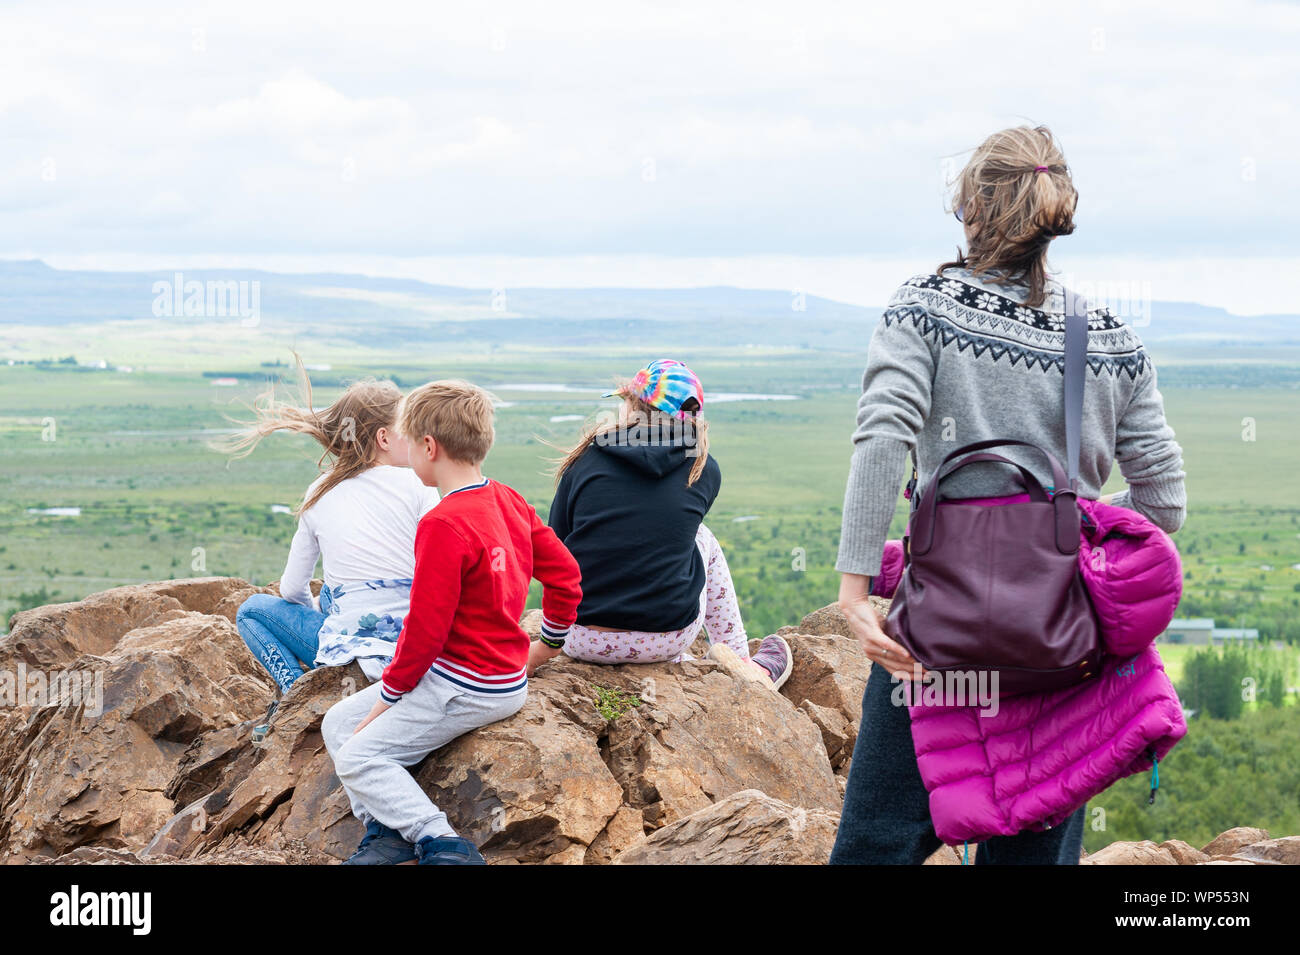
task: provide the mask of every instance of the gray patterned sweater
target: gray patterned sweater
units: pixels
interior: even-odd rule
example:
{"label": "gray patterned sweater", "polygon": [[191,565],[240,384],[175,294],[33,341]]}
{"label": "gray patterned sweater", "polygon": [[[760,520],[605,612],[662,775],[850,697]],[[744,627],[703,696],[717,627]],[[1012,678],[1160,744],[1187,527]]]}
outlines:
{"label": "gray patterned sweater", "polygon": [[[843,514],[837,571],[876,576],[911,450],[917,451],[919,486],[924,489],[945,456],[963,445],[988,438],[1015,438],[1043,446],[1065,464],[1063,377],[1064,341],[1064,299],[1060,283],[1049,284],[1049,297],[1038,309],[1024,306],[1025,289],[988,283],[961,269],[914,277],[894,294],[869,343]],[[1153,365],[1136,333],[1104,307],[1090,309],[1078,490],[1081,497],[1096,499],[1116,463],[1129,486],[1113,502],[1136,510],[1170,533],[1182,526],[1186,504],[1182,452],[1166,419]],[[981,462],[969,466],[944,482],[944,498],[998,496],[1019,492],[1015,471],[1006,465]],[[1028,468],[1048,488],[1052,484],[1050,468],[1029,448],[993,449]]]}

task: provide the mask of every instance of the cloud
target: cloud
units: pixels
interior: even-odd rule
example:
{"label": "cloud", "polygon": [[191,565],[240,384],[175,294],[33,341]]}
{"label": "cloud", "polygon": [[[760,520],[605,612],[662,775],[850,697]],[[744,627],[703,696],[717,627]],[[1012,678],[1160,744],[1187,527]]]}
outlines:
{"label": "cloud", "polygon": [[409,127],[415,120],[410,104],[397,97],[351,98],[299,69],[293,69],[276,79],[263,83],[254,95],[224,101],[212,107],[199,106],[190,114],[188,126],[193,134],[206,137],[245,136],[373,135],[397,127]]}
{"label": "cloud", "polygon": [[233,0],[207,9],[145,3],[108,16],[89,2],[52,11],[40,3],[10,5],[0,37],[0,204],[9,232],[39,254],[154,253],[374,255],[647,256],[943,257],[960,236],[942,208],[944,165],[997,127],[1025,121],[1049,121],[1067,149],[1083,197],[1073,248],[1080,255],[1153,258],[1298,255],[1300,73],[1300,8],[1285,4],[1190,0],[1173,15],[1162,5],[1084,2],[1023,5],[986,18],[955,2],[887,7],[832,2],[691,4],[566,2],[558,3],[257,3]]}

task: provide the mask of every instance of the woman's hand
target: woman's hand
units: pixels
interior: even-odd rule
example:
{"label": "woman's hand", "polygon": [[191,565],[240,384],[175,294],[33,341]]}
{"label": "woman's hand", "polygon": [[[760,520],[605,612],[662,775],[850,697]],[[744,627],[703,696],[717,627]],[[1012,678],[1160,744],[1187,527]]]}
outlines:
{"label": "woman's hand", "polygon": [[863,575],[842,574],[838,605],[847,618],[851,633],[856,637],[866,657],[897,677],[910,680],[926,675],[906,650],[884,632],[882,619],[868,599],[872,578]]}
{"label": "woman's hand", "polygon": [[390,708],[390,704],[384,703],[382,699],[377,699],[371,710],[363,720],[359,723],[354,731],[354,735],[358,734],[369,724],[380,715]]}
{"label": "woman's hand", "polygon": [[539,640],[531,642],[526,673],[531,678],[538,667],[561,653],[561,649],[548,647]]}

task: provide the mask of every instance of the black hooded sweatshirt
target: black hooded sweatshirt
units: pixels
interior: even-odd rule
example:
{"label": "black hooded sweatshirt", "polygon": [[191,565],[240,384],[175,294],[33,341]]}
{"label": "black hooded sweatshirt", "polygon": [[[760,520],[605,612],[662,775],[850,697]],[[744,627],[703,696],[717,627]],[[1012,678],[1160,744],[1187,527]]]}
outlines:
{"label": "black hooded sweatshirt", "polygon": [[694,539],[720,488],[720,468],[710,454],[698,482],[689,487],[686,480],[697,458],[689,453],[695,446],[694,432],[690,425],[665,433],[642,427],[609,432],[599,437],[561,477],[549,514],[549,524],[581,566],[583,596],[576,620],[581,625],[663,633],[688,627],[698,615],[706,571]]}

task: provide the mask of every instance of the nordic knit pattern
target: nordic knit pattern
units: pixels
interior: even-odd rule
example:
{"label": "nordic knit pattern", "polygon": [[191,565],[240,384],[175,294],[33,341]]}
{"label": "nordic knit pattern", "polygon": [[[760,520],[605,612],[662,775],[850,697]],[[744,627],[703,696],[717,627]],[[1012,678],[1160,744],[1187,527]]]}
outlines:
{"label": "nordic knit pattern", "polygon": [[[1065,463],[1063,380],[1064,360],[1064,291],[1058,282],[1049,283],[1047,300],[1037,309],[1022,304],[1028,292],[1019,286],[993,284],[961,268],[913,278],[896,291],[871,337],[853,441],[855,446],[846,492],[837,570],[871,576],[880,572],[881,558],[911,448],[917,452],[920,487],[924,489],[946,455],[963,445],[988,438],[1020,439],[1044,447]],[[1129,484],[1112,502],[1141,512],[1168,533],[1181,527],[1186,506],[1182,452],[1166,419],[1154,367],[1136,333],[1104,307],[1090,309],[1078,492],[1081,498],[1097,499],[1115,463]],[[981,461],[944,482],[944,497],[997,497],[1021,491],[1012,467]],[[1050,489],[1051,469],[1030,449],[1012,447],[995,451],[1026,467]]]}

